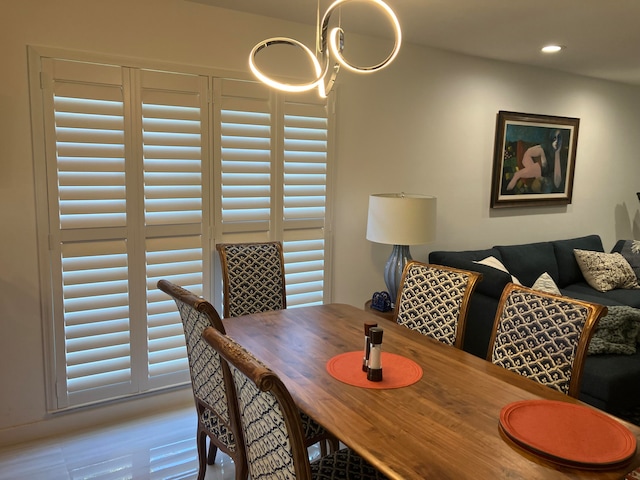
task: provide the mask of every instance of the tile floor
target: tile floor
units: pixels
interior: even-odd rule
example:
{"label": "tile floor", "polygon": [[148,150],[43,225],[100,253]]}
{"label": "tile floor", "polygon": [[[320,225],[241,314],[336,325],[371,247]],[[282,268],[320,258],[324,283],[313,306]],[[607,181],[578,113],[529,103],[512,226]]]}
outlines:
{"label": "tile floor", "polygon": [[[189,408],[148,417],[138,420],[65,437],[61,437],[0,449],[0,480],[49,480],[86,479],[109,480],[134,479],[196,479],[198,466],[195,439],[196,424],[195,409]],[[215,465],[207,467],[206,480],[234,480],[234,462],[219,451]]]}

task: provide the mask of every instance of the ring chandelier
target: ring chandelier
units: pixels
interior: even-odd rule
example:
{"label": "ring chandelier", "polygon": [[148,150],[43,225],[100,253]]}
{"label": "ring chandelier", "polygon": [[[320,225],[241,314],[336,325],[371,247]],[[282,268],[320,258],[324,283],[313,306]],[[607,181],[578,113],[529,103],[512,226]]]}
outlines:
{"label": "ring chandelier", "polygon": [[[381,0],[335,0],[327,10],[318,26],[316,52],[311,51],[306,45],[294,39],[285,37],[275,37],[267,39],[255,45],[250,54],[249,63],[252,73],[261,81],[270,87],[289,92],[304,92],[317,88],[321,97],[326,97],[333,87],[340,66],[357,73],[372,73],[385,67],[393,61],[399,52],[401,41],[401,29],[397,17],[391,8]],[[395,35],[394,47],[388,57],[383,61],[376,65],[362,67],[351,64],[343,57],[342,52],[344,41],[344,31],[340,26],[332,28],[330,32],[328,27],[331,15],[339,6],[352,1],[365,1],[373,4],[384,12],[392,25]],[[315,78],[309,82],[299,83],[283,83],[275,80],[262,72],[257,66],[255,60],[258,53],[271,45],[288,45],[300,48],[305,52],[313,64],[315,72]]]}

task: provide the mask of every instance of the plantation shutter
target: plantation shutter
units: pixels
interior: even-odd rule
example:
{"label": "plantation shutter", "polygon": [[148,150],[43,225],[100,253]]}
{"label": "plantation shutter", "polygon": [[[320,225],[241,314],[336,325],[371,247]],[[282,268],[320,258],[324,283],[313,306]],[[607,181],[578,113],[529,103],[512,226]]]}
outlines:
{"label": "plantation shutter", "polygon": [[288,306],[323,304],[325,269],[325,237],[328,135],[328,120],[327,107],[324,102],[312,103],[314,98],[306,98],[306,102],[302,103],[305,98],[298,96],[284,100],[283,135],[283,172],[283,229]]}
{"label": "plantation shutter", "polygon": [[43,310],[50,321],[46,345],[48,409],[62,410],[189,383],[188,366],[181,320],[173,300],[156,288],[157,281],[163,277],[219,304],[219,276],[213,278],[214,242],[282,240],[284,248],[288,306],[310,305],[327,299],[327,189],[331,120],[325,99],[297,94],[290,99],[254,81],[213,77],[211,72],[200,75],[113,64],[112,60],[60,59],[30,51],[35,54],[30,79],[40,81],[40,91],[33,82],[34,139],[45,141],[43,150],[35,149],[38,217],[39,249],[42,259]]}
{"label": "plantation shutter", "polygon": [[127,184],[125,158],[130,147],[125,116],[128,108],[124,92],[128,80],[123,69],[117,67],[47,59],[43,59],[42,83],[45,95],[45,114],[50,114],[45,132],[47,145],[50,224],[50,243],[53,280],[53,316],[59,320],[54,325],[56,364],[56,386],[58,406],[62,407],[89,402],[97,398],[122,396],[133,391],[131,345],[129,268],[127,228]]}
{"label": "plantation shutter", "polygon": [[226,79],[217,83],[222,92],[215,105],[220,117],[220,175],[218,184],[221,209],[220,230],[221,235],[246,232],[270,232],[272,225],[272,210],[275,200],[272,182],[275,178],[272,159],[273,137],[272,116],[268,92],[264,86],[251,82]]}
{"label": "plantation shutter", "polygon": [[182,324],[174,301],[157,289],[157,281],[163,277],[201,296],[209,285],[210,263],[205,252],[209,227],[208,189],[203,186],[208,170],[206,159],[209,154],[206,138],[209,129],[207,103],[208,79],[204,77],[142,70],[140,74],[144,211],[144,245],[146,272],[146,306],[147,384],[145,390],[189,381],[187,355]]}
{"label": "plantation shutter", "polygon": [[237,242],[279,240],[283,241],[288,307],[319,304],[324,302],[326,198],[329,118],[326,101],[310,95],[287,100],[270,92],[261,84],[224,79],[218,82],[220,95],[216,102],[221,122],[220,147],[220,171],[218,196],[222,207],[216,237],[217,242]]}
{"label": "plantation shutter", "polygon": [[182,383],[189,381],[181,321],[174,306],[154,287],[159,278],[174,278],[201,294],[208,262],[203,261],[203,200],[203,130],[207,132],[206,78],[63,60],[42,59],[42,80],[48,169],[50,249],[52,276],[56,386],[56,408],[65,408]]}

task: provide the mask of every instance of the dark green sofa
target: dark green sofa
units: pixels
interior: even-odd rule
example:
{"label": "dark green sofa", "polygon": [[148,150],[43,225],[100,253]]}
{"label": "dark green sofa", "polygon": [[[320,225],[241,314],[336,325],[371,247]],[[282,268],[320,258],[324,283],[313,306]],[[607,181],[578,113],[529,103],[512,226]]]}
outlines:
{"label": "dark green sofa", "polygon": [[[601,239],[597,234],[570,239],[505,246],[498,245],[488,249],[468,251],[432,251],[428,262],[481,272],[483,277],[472,296],[466,326],[464,349],[469,352],[482,358],[486,358],[489,340],[500,296],[504,287],[514,274],[523,285],[531,286],[542,273],[548,273],[564,295],[609,306],[622,304],[640,309],[640,290],[617,289],[606,292],[597,291],[586,282],[573,253],[574,249],[604,252]],[[580,399],[599,408],[620,416],[628,416],[626,412],[640,412],[640,345],[634,355],[589,355],[585,363],[582,381]],[[502,262],[509,272],[505,273],[493,268],[475,263],[492,255]],[[619,241],[613,250],[619,252],[624,241]]]}

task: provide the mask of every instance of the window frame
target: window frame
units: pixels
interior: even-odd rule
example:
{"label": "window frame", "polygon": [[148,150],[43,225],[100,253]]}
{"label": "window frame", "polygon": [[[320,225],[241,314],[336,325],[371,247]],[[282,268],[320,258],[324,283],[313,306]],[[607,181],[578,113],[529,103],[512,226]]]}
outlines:
{"label": "window frame", "polygon": [[[45,134],[46,116],[53,112],[44,111],[42,63],[42,58],[56,58],[93,63],[103,63],[138,69],[149,69],[205,76],[209,78],[207,106],[209,127],[203,134],[208,136],[207,141],[210,146],[206,159],[203,153],[202,162],[209,163],[209,168],[203,168],[203,182],[209,182],[209,195],[203,194],[203,216],[207,211],[209,228],[203,232],[203,261],[209,262],[210,274],[203,277],[203,295],[213,299],[214,305],[221,306],[220,288],[215,287],[219,281],[215,243],[221,241],[219,225],[218,185],[215,181],[220,169],[219,150],[214,142],[218,125],[214,105],[214,84],[218,78],[229,78],[247,81],[253,81],[246,72],[237,72],[228,70],[179,65],[158,61],[136,59],[53,48],[28,46],[29,88],[31,101],[32,139],[36,204],[36,217],[41,314],[43,333],[43,348],[45,360],[45,374],[47,410],[52,413],[78,408],[86,405],[59,405],[56,379],[57,373],[56,363],[61,361],[59,349],[56,348],[56,317],[54,311],[54,296],[60,293],[53,290],[51,277],[54,272],[51,253],[55,241],[50,232],[51,205],[49,205],[48,180],[47,149],[55,149],[55,145],[46,144],[48,138]],[[326,200],[323,232],[324,250],[324,278],[323,303],[331,302],[332,188],[333,184],[335,132],[335,92],[327,100],[327,134]],[[276,219],[265,240],[282,240],[283,221]],[[272,92],[269,100],[279,105],[283,101],[284,95]],[[260,241],[264,236],[247,234],[242,236],[242,241]],[[115,399],[107,399],[89,403],[88,405],[101,404]],[[150,390],[127,395],[133,397],[154,391]]]}

